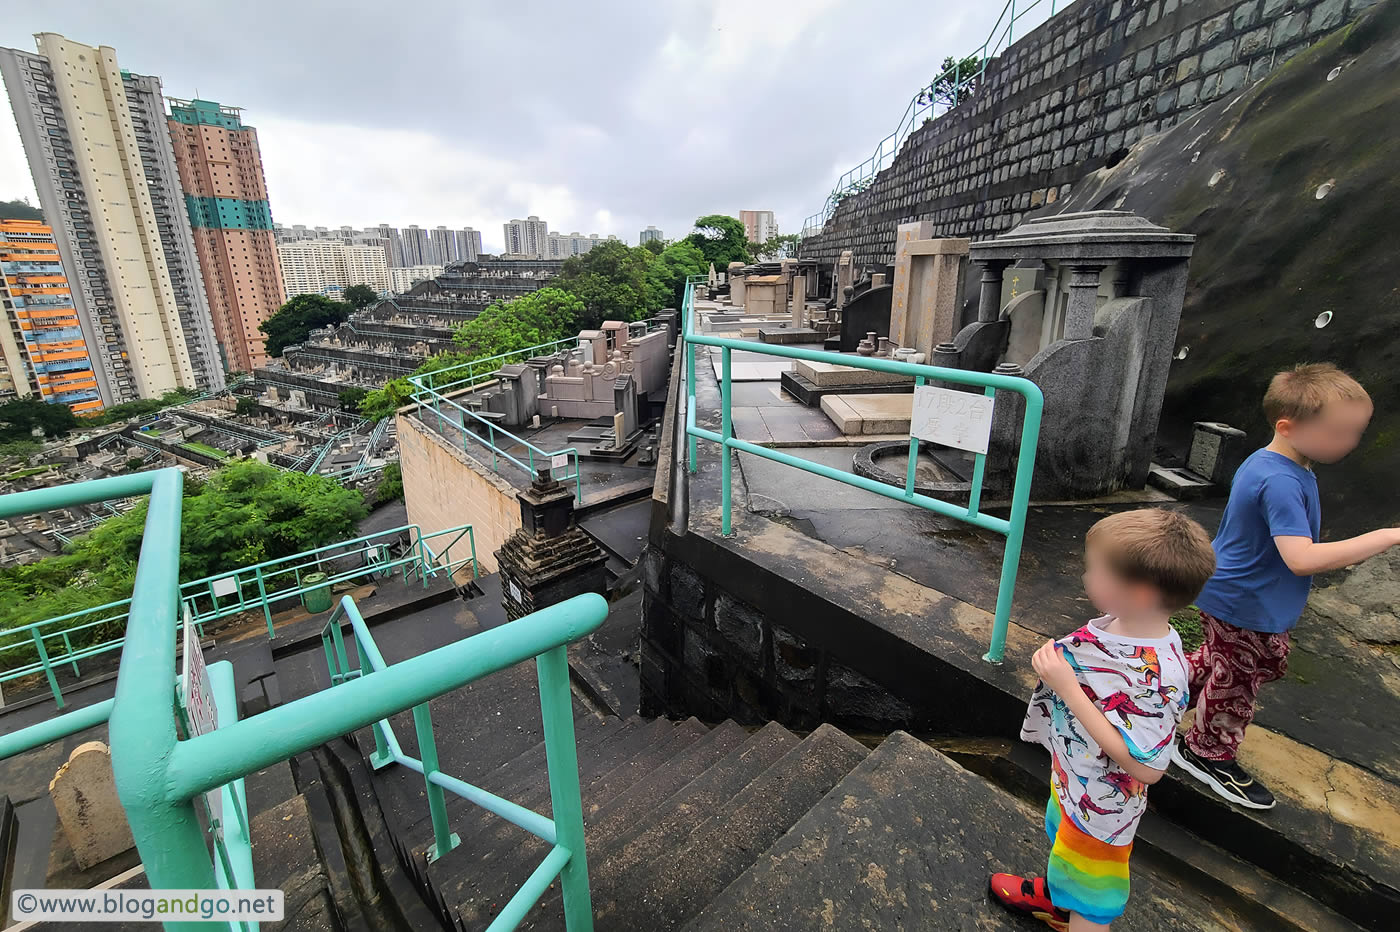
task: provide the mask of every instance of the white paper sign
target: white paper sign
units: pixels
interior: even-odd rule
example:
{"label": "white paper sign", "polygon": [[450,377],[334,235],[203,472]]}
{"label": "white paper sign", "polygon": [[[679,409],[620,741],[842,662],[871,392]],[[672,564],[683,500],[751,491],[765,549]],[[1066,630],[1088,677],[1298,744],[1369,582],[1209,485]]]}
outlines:
{"label": "white paper sign", "polygon": [[508,583],[508,591],[513,600],[519,603],[522,599],[522,593],[513,580]]}
{"label": "white paper sign", "polygon": [[239,590],[239,584],[236,576],[228,576],[214,579],[211,584],[211,590],[213,595],[217,597],[224,597],[236,594]]}
{"label": "white paper sign", "polygon": [[551,469],[566,468],[569,464],[569,458],[568,454],[559,454],[551,457]]}
{"label": "white paper sign", "polygon": [[911,435],[922,440],[977,453],[986,454],[988,448],[994,405],[993,397],[931,386],[916,386],[912,406]]}
{"label": "white paper sign", "polygon": [[[218,715],[197,631],[187,608],[184,619],[183,640],[183,670],[181,682],[181,701],[184,708],[189,738],[218,729]],[[223,824],[221,788],[217,788],[205,794],[211,821],[219,826]]]}

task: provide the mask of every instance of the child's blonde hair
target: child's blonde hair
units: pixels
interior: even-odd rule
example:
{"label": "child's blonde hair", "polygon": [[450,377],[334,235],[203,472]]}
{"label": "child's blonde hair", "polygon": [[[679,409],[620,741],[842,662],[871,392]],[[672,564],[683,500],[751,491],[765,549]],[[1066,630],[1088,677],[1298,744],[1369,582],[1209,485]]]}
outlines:
{"label": "child's blonde hair", "polygon": [[1150,584],[1159,591],[1164,608],[1174,611],[1192,603],[1215,571],[1215,555],[1209,535],[1199,523],[1175,511],[1155,508],[1121,512],[1100,520],[1087,531],[1086,544],[1094,546],[1116,574],[1130,581]]}
{"label": "child's blonde hair", "polygon": [[1338,401],[1371,401],[1369,394],[1354,378],[1330,363],[1299,364],[1294,369],[1278,373],[1271,381],[1263,401],[1263,411],[1272,429],[1281,418],[1295,422],[1304,422],[1318,415],[1327,404]]}

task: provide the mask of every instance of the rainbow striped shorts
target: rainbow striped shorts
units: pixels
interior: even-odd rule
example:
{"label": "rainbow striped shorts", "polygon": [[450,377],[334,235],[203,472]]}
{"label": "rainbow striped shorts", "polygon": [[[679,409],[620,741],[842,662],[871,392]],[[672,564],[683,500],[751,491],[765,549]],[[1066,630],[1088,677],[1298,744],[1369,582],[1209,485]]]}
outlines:
{"label": "rainbow striped shorts", "polygon": [[1094,923],[1107,924],[1123,914],[1129,895],[1128,861],[1133,844],[1119,846],[1108,844],[1085,833],[1066,817],[1056,795],[1052,791],[1046,810],[1046,832],[1052,842],[1046,876],[1051,900],[1057,906],[1077,913]]}

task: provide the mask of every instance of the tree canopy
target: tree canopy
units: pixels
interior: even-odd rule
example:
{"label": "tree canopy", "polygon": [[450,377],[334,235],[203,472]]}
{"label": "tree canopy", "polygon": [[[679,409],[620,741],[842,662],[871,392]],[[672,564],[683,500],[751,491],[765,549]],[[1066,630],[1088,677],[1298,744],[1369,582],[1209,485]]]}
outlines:
{"label": "tree canopy", "polygon": [[342,301],[355,309],[360,309],[375,303],[379,297],[377,292],[367,284],[356,284],[345,289],[342,294]]}
{"label": "tree canopy", "polygon": [[771,237],[762,243],[749,242],[749,249],[755,260],[768,260],[795,257],[801,240],[800,234],[783,234]]}
{"label": "tree canopy", "polygon": [[[356,523],[367,514],[361,494],[325,477],[278,470],[255,461],[239,461],[221,469],[204,485],[186,478],[181,523],[180,578],[187,581],[311,549],[354,536]],[[105,521],[72,543],[67,552],[31,564],[0,569],[0,630],[127,598],[131,592],[144,529],[146,502],[128,512]],[[76,644],[113,636],[121,631],[92,628],[77,638]],[[11,666],[26,659],[18,649],[6,652],[0,665]]]}
{"label": "tree canopy", "polygon": [[65,434],[79,425],[79,418],[64,404],[50,404],[35,396],[29,396],[12,400],[0,406],[0,441],[7,442],[30,440],[37,429],[45,437],[52,438]]}
{"label": "tree canopy", "polygon": [[463,348],[464,361],[498,355],[565,338],[576,333],[587,311],[584,301],[576,294],[563,288],[550,286],[505,303],[497,302],[458,328],[453,341]]}
{"label": "tree canopy", "polygon": [[649,309],[649,273],[656,254],[644,247],[630,247],[620,241],[610,240],[598,245],[585,254],[565,259],[561,273],[554,283],[557,287],[573,294],[583,302],[585,309],[577,321],[580,329],[597,329],[604,320],[635,320],[646,316]]}
{"label": "tree canopy", "polygon": [[32,205],[26,200],[8,200],[0,202],[0,218],[9,219],[44,221],[44,216],[42,210]]}
{"label": "tree canopy", "polygon": [[315,294],[301,294],[293,297],[259,325],[259,330],[266,335],[265,344],[268,354],[279,357],[285,347],[305,342],[311,330],[345,322],[354,307],[342,301],[335,301],[323,295]]}
{"label": "tree canopy", "polygon": [[243,395],[238,397],[235,407],[235,413],[240,416],[256,416],[259,411],[259,405],[257,400],[254,396],[248,395]]}
{"label": "tree canopy", "polygon": [[695,221],[695,231],[686,237],[686,241],[697,247],[704,257],[706,265],[713,263],[718,271],[725,270],[729,263],[736,261],[747,263],[753,261],[748,249],[747,235],[742,222],[735,218],[719,214],[700,217]]}
{"label": "tree canopy", "polygon": [[367,389],[357,386],[352,386],[339,391],[338,398],[340,408],[344,411],[350,413],[358,413],[362,402],[369,393]]}

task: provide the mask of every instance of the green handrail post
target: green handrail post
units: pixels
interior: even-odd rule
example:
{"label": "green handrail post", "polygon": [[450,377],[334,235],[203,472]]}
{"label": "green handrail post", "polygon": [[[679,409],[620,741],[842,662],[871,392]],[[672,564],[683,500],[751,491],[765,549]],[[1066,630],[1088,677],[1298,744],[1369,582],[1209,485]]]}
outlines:
{"label": "green handrail post", "polygon": [[[919,439],[911,433],[910,440],[906,474],[905,493],[906,498],[912,499],[915,491],[915,483],[916,465],[919,446]],[[923,375],[915,376],[915,383],[916,389],[926,383]]]}
{"label": "green handrail post", "polygon": [[731,416],[731,349],[727,346],[721,349],[722,371],[721,387],[722,403],[722,424],[721,433],[724,441],[721,446],[722,460],[722,535],[727,537],[732,533],[731,510],[731,477],[733,453],[729,447],[733,436]]}
{"label": "green handrail post", "polygon": [[440,771],[429,705],[425,702],[413,707],[413,716],[429,806],[435,841],[426,854],[428,862],[433,862],[460,844],[460,839],[456,833],[451,832],[448,824],[443,791],[433,780],[433,775]]}
{"label": "green handrail post", "polygon": [[1024,526],[1028,510],[1038,437],[1043,408],[1043,394],[1039,390],[1025,395],[1026,405],[1022,430],[1022,440],[1018,456],[1007,540],[1005,547],[992,635],[988,652],[983,659],[999,665],[1002,661],[1024,534]]}
{"label": "green handrail post", "polygon": [[1014,24],[1017,16],[1015,9],[1015,0],[1010,0],[1009,7],[1010,13],[1010,17],[1007,28],[1007,39],[1008,45],[1012,43],[1013,37]]}
{"label": "green handrail post", "polygon": [[[179,541],[183,475],[175,468],[137,474],[148,477],[150,499],[132,598],[132,606],[108,730],[115,784],[152,889],[212,889],[217,881],[193,800],[194,793],[172,795],[166,776],[179,745],[191,742],[177,742],[171,693],[175,664],[175,636],[177,630]],[[166,924],[166,932],[201,932],[209,927],[203,923],[173,922]]]}
{"label": "green handrail post", "polygon": [[61,691],[51,666],[39,627],[37,625],[31,629],[31,637],[34,643],[47,680],[56,702],[57,708],[61,710],[64,706]]}
{"label": "green handrail post", "polygon": [[[269,639],[275,638],[275,633],[269,601],[267,597],[265,581],[260,565],[255,570],[255,577],[257,582],[260,600],[263,608]],[[242,601],[242,583],[235,575],[235,580],[239,587],[239,600]]]}
{"label": "green handrail post", "polygon": [[[251,841],[246,810],[246,795],[244,779],[240,777],[221,788],[223,810],[226,816],[222,829],[224,841],[218,847],[225,860],[226,883],[219,886],[234,889],[255,889]],[[208,666],[210,684],[220,723],[236,721],[238,717],[234,671],[230,661],[218,661]],[[249,921],[245,926],[252,932],[258,932],[261,924]],[[231,821],[226,818],[229,812],[235,813],[235,819]]]}
{"label": "green handrail post", "polygon": [[[375,748],[370,757],[371,769],[378,770],[390,765],[394,762],[393,756],[389,750],[384,731],[384,727],[381,721],[377,720],[370,724],[375,744]],[[356,648],[359,661],[361,677],[366,677],[373,673],[368,653],[356,634]],[[348,600],[353,606],[353,600],[348,596],[344,596],[342,606]]]}
{"label": "green handrail post", "polygon": [[557,844],[569,852],[569,859],[560,872],[566,929],[570,932],[592,932],[593,916],[588,879],[585,839],[566,648],[561,645],[537,656],[536,661],[551,799]]}
{"label": "green handrail post", "polygon": [[73,655],[73,650],[69,634],[66,630],[62,635],[62,639],[65,645],[66,657],[69,658],[75,678],[80,677],[80,671],[76,660],[72,659]]}
{"label": "green handrail post", "polygon": [[[686,339],[686,366],[687,404],[689,412],[693,412],[696,404],[695,377],[696,354],[694,344]],[[695,312],[693,283],[687,281],[683,306],[683,331],[687,334],[693,333]],[[692,435],[688,435],[688,460],[689,470],[692,474],[698,471],[698,440]],[[693,413],[687,417],[693,418]]]}

